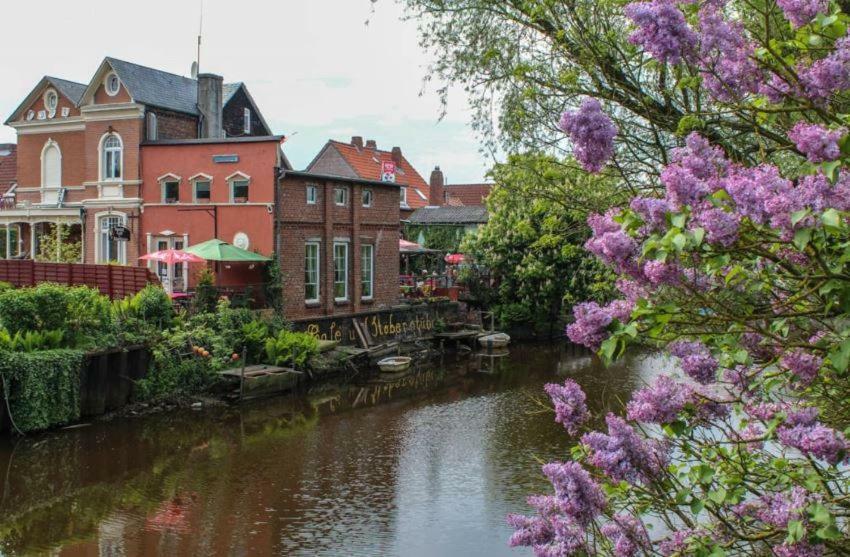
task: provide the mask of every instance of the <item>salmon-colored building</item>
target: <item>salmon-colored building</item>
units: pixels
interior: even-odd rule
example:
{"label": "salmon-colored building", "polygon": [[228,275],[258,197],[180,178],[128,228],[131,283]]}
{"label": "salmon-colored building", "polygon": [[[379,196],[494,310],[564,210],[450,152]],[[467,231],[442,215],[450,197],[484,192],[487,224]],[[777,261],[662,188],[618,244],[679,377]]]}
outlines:
{"label": "salmon-colored building", "polygon": [[[143,252],[149,253],[166,249],[180,249],[215,238],[268,257],[275,256],[274,221],[277,182],[281,166],[288,167],[281,153],[279,135],[241,138],[167,140],[143,143],[142,148],[142,197],[141,234],[144,243]],[[150,261],[150,266],[169,290],[183,291],[196,285],[197,273],[205,264],[178,264],[171,266]],[[261,288],[264,276],[260,265],[233,264],[221,263],[217,272],[219,285]]]}

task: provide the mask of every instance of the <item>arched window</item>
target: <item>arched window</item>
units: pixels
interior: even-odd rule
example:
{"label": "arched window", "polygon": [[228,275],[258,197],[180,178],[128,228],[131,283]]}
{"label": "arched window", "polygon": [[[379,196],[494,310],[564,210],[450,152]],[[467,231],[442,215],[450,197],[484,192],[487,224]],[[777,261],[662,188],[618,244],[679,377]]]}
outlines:
{"label": "arched window", "polygon": [[58,144],[50,138],[45,145],[42,152],[42,187],[60,187],[62,182],[61,161],[61,153]]}
{"label": "arched window", "polygon": [[122,176],[122,159],[123,149],[120,137],[115,134],[109,134],[104,137],[102,144],[102,160],[101,171],[103,180],[120,180]]}

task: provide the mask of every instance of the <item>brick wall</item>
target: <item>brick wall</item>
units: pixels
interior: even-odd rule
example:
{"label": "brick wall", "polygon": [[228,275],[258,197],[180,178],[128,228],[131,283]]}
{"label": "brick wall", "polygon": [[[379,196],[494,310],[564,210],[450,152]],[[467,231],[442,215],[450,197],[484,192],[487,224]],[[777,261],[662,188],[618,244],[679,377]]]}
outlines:
{"label": "brick wall", "polygon": [[[223,108],[222,120],[223,128],[226,133],[227,137],[257,136],[268,135],[272,132],[265,129],[259,117],[244,91],[241,87]],[[251,110],[251,128],[250,133],[245,134],[244,127],[244,108]]]}
{"label": "brick wall", "polygon": [[[19,134],[18,139],[17,168],[17,177],[19,188],[41,187],[41,153],[47,141],[51,139],[58,144],[62,157],[62,181],[64,185],[82,185],[85,178],[85,155],[84,131],[73,131],[71,132],[32,134]],[[40,200],[40,193],[34,192],[35,197]],[[19,199],[23,199],[22,194],[19,194]]]}
{"label": "brick wall", "polygon": [[190,139],[197,138],[198,134],[198,127],[197,118],[192,116],[162,109],[152,109],[148,111],[155,113],[157,117],[157,140],[176,139]]}
{"label": "brick wall", "polygon": [[[314,316],[348,314],[370,309],[378,309],[391,306],[398,301],[398,243],[399,233],[397,188],[393,186],[366,186],[343,181],[313,180],[302,177],[286,177],[281,181],[279,219],[279,247],[284,286],[285,315],[292,319]],[[305,244],[308,240],[320,242],[320,302],[312,305],[305,304]],[[335,239],[349,242],[348,301],[338,302],[333,299],[333,246]],[[375,245],[374,294],[371,300],[363,300],[361,296],[361,245],[366,243]],[[349,192],[347,207],[335,205],[334,188],[340,186],[347,187]],[[317,204],[311,206],[306,203],[306,184],[316,185],[318,192]],[[362,191],[365,187],[373,191],[372,207],[362,207]]]}

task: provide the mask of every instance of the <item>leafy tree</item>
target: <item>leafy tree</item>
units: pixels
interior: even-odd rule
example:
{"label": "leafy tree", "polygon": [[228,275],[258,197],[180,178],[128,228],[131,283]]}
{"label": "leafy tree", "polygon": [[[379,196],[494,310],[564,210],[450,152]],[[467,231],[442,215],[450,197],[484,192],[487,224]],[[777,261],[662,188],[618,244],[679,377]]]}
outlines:
{"label": "leafy tree", "polygon": [[75,263],[80,262],[82,253],[82,240],[70,241],[71,227],[61,223],[57,223],[48,227],[48,231],[44,234],[38,237],[39,243],[39,248],[35,258],[38,261],[69,263]]}
{"label": "leafy tree", "polygon": [[514,155],[506,163],[497,165],[491,173],[497,186],[488,198],[489,220],[461,249],[489,270],[497,285],[495,290],[477,289],[491,294],[491,302],[501,321],[506,324],[527,322],[557,326],[565,305],[587,298],[603,301],[610,297],[612,286],[611,275],[581,248],[590,231],[585,223],[588,213],[607,207],[617,196],[610,180],[581,173],[549,156],[536,154]]}

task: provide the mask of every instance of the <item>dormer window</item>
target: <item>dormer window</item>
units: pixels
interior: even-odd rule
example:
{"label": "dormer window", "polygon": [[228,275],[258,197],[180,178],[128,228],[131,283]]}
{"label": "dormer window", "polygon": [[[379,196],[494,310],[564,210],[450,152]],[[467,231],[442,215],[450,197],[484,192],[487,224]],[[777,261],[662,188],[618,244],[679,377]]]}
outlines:
{"label": "dormer window", "polygon": [[246,135],[251,133],[251,110],[248,108],[243,108],[243,131]]}
{"label": "dormer window", "polygon": [[117,95],[120,89],[120,81],[117,75],[113,72],[108,74],[105,81],[105,91],[109,96],[113,96]]}
{"label": "dormer window", "polygon": [[227,177],[230,191],[230,203],[248,203],[249,199],[249,193],[250,177],[239,172]]}
{"label": "dormer window", "polygon": [[102,144],[101,176],[102,180],[120,180],[122,176],[123,149],[121,139],[117,134],[112,133],[104,136]]}
{"label": "dormer window", "polygon": [[44,104],[50,118],[55,116],[58,105],[58,95],[56,91],[52,89],[48,89],[45,94],[44,99]]}

